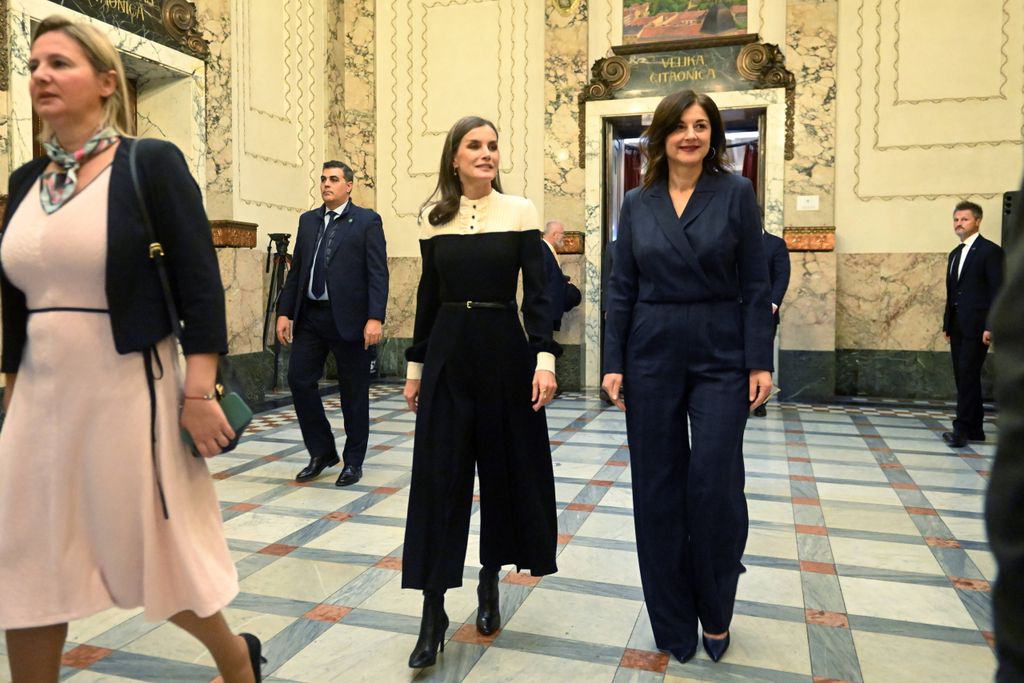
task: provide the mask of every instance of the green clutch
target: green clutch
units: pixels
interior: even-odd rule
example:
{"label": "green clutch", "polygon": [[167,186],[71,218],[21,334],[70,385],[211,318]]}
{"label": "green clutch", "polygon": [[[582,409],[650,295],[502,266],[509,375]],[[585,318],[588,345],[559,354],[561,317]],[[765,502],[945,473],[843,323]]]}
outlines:
{"label": "green clutch", "polygon": [[[237,392],[231,392],[224,395],[220,400],[220,405],[230,425],[235,433],[234,439],[222,449],[221,453],[227,453],[236,447],[244,431],[250,425],[253,415],[252,411]],[[181,431],[182,440],[189,448],[194,456],[201,457],[197,450],[190,434],[184,427]],[[218,384],[218,390],[223,390]]]}

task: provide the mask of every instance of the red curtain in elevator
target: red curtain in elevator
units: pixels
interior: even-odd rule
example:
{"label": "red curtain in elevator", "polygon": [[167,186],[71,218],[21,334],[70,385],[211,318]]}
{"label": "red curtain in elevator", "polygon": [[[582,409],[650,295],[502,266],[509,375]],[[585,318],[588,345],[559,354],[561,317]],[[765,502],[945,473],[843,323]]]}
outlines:
{"label": "red curtain in elevator", "polygon": [[641,184],[641,172],[642,162],[640,152],[638,148],[630,146],[626,146],[624,152],[623,191],[625,193]]}

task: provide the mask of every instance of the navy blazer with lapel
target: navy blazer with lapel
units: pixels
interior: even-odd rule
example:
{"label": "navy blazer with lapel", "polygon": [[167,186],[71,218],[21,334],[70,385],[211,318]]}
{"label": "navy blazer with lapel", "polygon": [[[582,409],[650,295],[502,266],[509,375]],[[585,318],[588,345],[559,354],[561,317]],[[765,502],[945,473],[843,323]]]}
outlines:
{"label": "navy blazer with lapel", "polygon": [[[184,354],[228,352],[223,284],[201,193],[179,148],[167,141],[149,140],[138,157],[140,182],[157,238],[163,246],[169,279],[179,317],[183,322],[181,343]],[[173,331],[161,284],[148,252],[149,244],[131,179],[128,154],[136,139],[124,137],[114,154],[107,198],[107,248],[105,286],[115,347],[121,355],[150,348]],[[2,294],[3,336],[2,372],[17,373],[27,336],[27,308],[25,295],[0,272],[0,290]],[[9,199],[4,218],[4,230],[20,204],[49,161],[41,156],[14,170],[9,181]],[[62,210],[75,211],[74,198]]]}
{"label": "navy blazer with lapel", "polygon": [[979,234],[969,249],[961,257],[964,263],[958,280],[952,269],[957,249],[950,252],[946,266],[946,284],[947,298],[944,314],[943,331],[950,335],[952,315],[955,309],[960,329],[969,338],[979,341],[984,331],[990,329],[987,318],[1003,279],[1003,251],[999,246]]}
{"label": "navy blazer with lapel", "polygon": [[[764,244],[769,267],[769,281],[771,292],[770,301],[781,309],[783,300],[789,285],[791,271],[790,256],[784,239],[764,231]],[[778,310],[774,315],[774,321],[777,326],[780,321]]]}
{"label": "navy blazer with lapel", "polygon": [[[341,337],[348,341],[362,341],[364,328],[368,319],[384,321],[389,289],[389,277],[386,256],[386,246],[381,218],[375,211],[354,205],[350,200],[346,213],[337,223],[330,251],[327,255],[327,289],[335,325]],[[323,205],[300,216],[291,269],[281,294],[278,309],[279,314],[298,322],[307,297],[313,256],[316,249],[318,235],[324,221],[327,206]]]}
{"label": "navy blazer with lapel", "polygon": [[747,179],[730,174],[714,175],[702,174],[681,217],[677,217],[664,179],[648,189],[636,188],[626,194],[620,216],[614,266],[610,280],[605,347],[605,373],[623,373],[634,307],[637,302],[660,303],[737,302],[740,306],[745,369],[773,370],[772,328],[767,265],[763,245],[760,212],[752,186]]}

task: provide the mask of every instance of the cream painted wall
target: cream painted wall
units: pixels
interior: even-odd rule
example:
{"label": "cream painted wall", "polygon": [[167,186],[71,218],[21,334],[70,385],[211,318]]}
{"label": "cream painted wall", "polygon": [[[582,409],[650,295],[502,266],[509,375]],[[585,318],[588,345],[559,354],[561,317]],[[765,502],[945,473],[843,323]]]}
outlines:
{"label": "cream painted wall", "polygon": [[230,168],[233,219],[259,223],[261,247],[268,232],[294,232],[299,214],[320,204],[318,181],[325,150],[324,113],[327,107],[324,83],[324,0],[232,0],[232,127],[233,163]]}
{"label": "cream painted wall", "polygon": [[997,241],[1000,237],[1000,205],[1002,193],[1020,187],[1024,133],[1024,0],[990,0],[966,3],[959,0],[853,0],[839,3],[836,181],[837,252],[947,252],[956,242],[951,230],[951,209],[961,197],[980,203],[987,213],[982,232]]}
{"label": "cream painted wall", "polygon": [[476,114],[494,121],[499,129],[502,183],[506,192],[530,197],[543,215],[544,185],[544,4],[519,0],[410,0],[403,2],[376,0],[377,145],[377,210],[383,218],[390,257],[419,256],[416,222],[419,204],[433,191],[445,133],[463,115]]}

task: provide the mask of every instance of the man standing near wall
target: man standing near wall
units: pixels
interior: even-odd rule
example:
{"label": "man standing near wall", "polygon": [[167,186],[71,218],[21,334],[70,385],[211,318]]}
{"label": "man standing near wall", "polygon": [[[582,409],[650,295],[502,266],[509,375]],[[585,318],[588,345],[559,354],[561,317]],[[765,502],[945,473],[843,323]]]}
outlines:
{"label": "man standing near wall", "polygon": [[991,339],[990,325],[988,319],[989,311],[1002,282],[1003,270],[1003,252],[999,246],[980,235],[979,231],[983,216],[981,206],[968,201],[962,201],[956,205],[953,216],[953,229],[962,243],[949,254],[946,272],[946,285],[947,297],[944,315],[943,331],[951,349],[953,370],[957,389],[957,408],[952,431],[943,433],[942,438],[951,448],[965,447],[969,441],[984,441],[981,383],[981,371]]}
{"label": "man standing near wall", "polygon": [[581,303],[582,297],[580,290],[570,282],[570,278],[562,273],[556,250],[564,245],[564,225],[555,219],[546,223],[543,237],[546,247],[544,260],[546,284],[548,298],[551,302],[551,317],[556,331],[560,329],[562,315]]}
{"label": "man standing near wall", "polygon": [[[771,296],[773,319],[773,332],[772,339],[774,340],[780,321],[780,316],[779,312],[790,281],[791,267],[789,252],[784,239],[763,230],[763,237],[766,256],[768,260],[769,280],[771,291]],[[764,402],[753,411],[753,415],[759,417],[765,417],[767,413]]]}
{"label": "man standing near wall", "polygon": [[301,482],[315,479],[324,469],[340,462],[331,426],[325,415],[318,384],[329,351],[335,356],[346,437],[343,453],[344,467],[335,485],[347,486],[360,481],[369,436],[369,348],[381,339],[389,286],[385,241],[381,217],[372,210],[354,205],[350,199],[353,183],[353,171],[341,161],[326,161],[319,181],[324,205],[300,216],[292,264],[278,306],[277,336],[283,345],[293,344],[287,375],[303,439],[311,459],[295,478]]}

